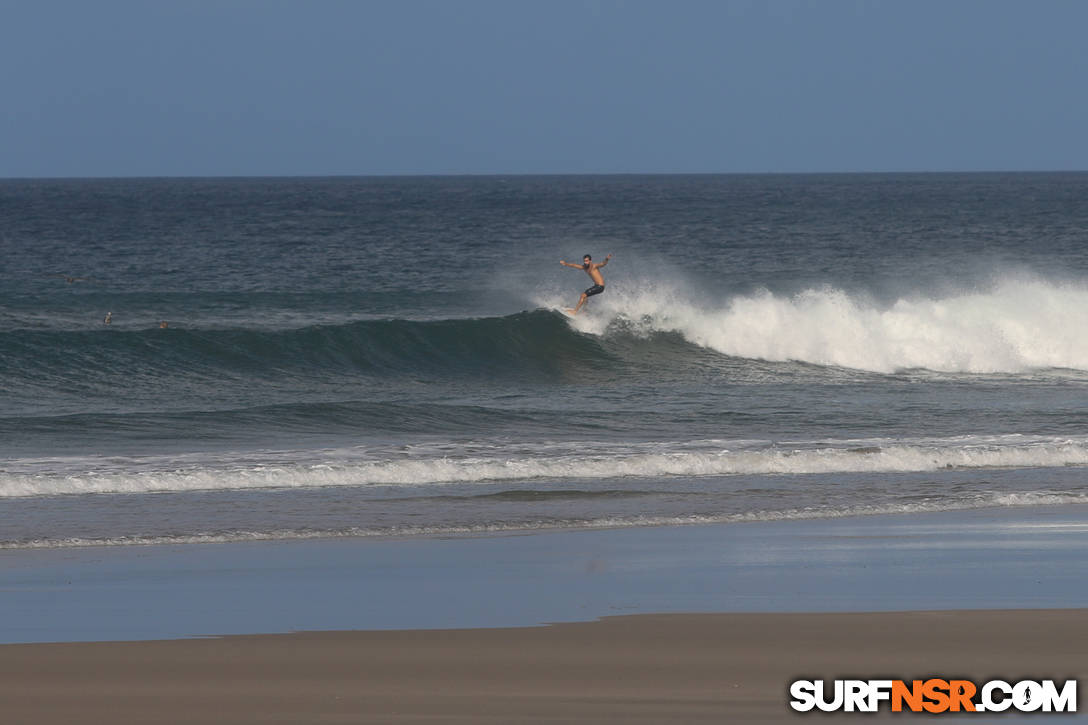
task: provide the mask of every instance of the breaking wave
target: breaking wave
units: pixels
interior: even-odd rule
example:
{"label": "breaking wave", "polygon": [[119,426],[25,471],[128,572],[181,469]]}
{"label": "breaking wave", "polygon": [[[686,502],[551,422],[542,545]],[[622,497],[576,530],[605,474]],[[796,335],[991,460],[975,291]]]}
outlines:
{"label": "breaking wave", "polygon": [[[828,286],[786,295],[763,291],[714,304],[685,295],[682,287],[651,282],[619,286],[594,301],[591,313],[576,317],[571,325],[583,332],[602,336],[619,329],[645,335],[666,332],[679,333],[688,342],[732,357],[773,361],[793,361],[883,373],[915,369],[952,373],[1020,373],[1041,369],[1088,370],[1088,283],[1058,283],[1040,279],[1004,279],[991,287],[941,296],[918,295],[900,298],[888,303]],[[537,300],[546,306],[558,306],[558,297]]]}
{"label": "breaking wave", "polygon": [[584,453],[558,449],[549,455],[527,455],[499,450],[487,455],[467,457],[385,458],[378,460],[333,459],[293,464],[287,455],[280,461],[228,464],[217,462],[169,468],[154,464],[142,467],[131,464],[116,472],[97,464],[61,473],[0,472],[0,498],[81,494],[98,494],[350,486],[423,486],[462,483],[483,483],[534,479],[585,480],[674,477],[880,473],[914,473],[946,469],[1041,468],[1088,465],[1088,439],[1029,438],[1010,436],[992,440],[954,439],[914,442],[880,442],[790,445],[765,444],[726,448],[704,445],[685,451],[614,449],[602,446]]}

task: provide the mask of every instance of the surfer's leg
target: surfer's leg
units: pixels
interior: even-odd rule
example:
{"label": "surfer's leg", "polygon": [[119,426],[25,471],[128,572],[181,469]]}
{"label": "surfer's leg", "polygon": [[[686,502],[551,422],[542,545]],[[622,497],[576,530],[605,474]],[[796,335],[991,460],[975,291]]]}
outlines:
{"label": "surfer's leg", "polygon": [[585,303],[589,296],[591,296],[602,293],[605,289],[603,285],[594,285],[583,292],[577,305],[571,312],[571,314],[576,314]]}

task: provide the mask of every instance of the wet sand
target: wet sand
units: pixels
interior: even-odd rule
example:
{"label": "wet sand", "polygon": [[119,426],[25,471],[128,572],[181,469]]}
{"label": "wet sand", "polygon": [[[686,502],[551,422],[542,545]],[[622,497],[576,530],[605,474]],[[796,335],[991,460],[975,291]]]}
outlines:
{"label": "wet sand", "polygon": [[616,615],[707,612],[845,612],[986,609],[1088,609],[1088,506],[1060,506],[693,526],[557,531],[517,535],[405,539],[339,539],[0,551],[0,643],[148,640],[220,635],[391,629],[449,629],[532,626],[545,623],[583,621]]}

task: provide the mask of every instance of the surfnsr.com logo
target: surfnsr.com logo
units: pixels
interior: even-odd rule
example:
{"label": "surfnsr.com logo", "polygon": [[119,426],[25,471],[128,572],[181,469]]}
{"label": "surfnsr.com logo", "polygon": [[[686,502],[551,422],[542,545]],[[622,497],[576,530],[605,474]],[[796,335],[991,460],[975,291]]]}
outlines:
{"label": "surfnsr.com logo", "polygon": [[893,679],[796,680],[790,684],[790,707],[797,712],[847,712],[870,713],[886,708],[893,712],[933,713],[954,713],[1018,711],[1022,713],[1077,713],[1077,680],[1067,680],[1060,684],[1053,680],[1024,680],[1013,683],[995,679],[981,684],[961,679],[930,678],[910,681]]}

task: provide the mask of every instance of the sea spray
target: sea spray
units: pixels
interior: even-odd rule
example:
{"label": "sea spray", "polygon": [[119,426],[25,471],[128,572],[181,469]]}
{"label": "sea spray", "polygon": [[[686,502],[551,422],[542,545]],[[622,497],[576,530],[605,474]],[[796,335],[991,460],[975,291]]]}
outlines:
{"label": "sea spray", "polygon": [[989,288],[936,297],[919,294],[882,304],[870,297],[829,286],[808,289],[789,296],[765,291],[727,298],[722,304],[697,300],[678,289],[656,284],[612,288],[588,312],[570,321],[573,329],[598,336],[619,330],[647,335],[657,332],[676,332],[692,343],[733,357],[774,361],[791,361],[884,373],[915,369],[954,373],[1019,373],[1048,368],[1088,370],[1088,333],[1088,312],[1088,283],[1015,278],[998,281]]}

